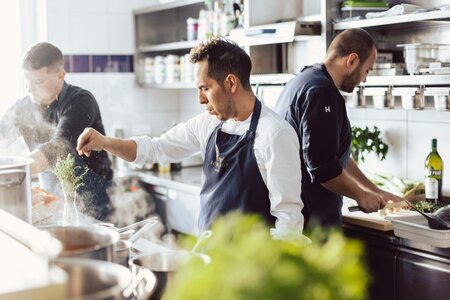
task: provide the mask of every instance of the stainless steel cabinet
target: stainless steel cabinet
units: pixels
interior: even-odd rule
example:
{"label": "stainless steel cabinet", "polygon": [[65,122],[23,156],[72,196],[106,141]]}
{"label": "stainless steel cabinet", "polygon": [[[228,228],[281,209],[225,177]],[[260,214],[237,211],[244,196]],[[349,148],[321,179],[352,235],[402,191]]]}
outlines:
{"label": "stainless steel cabinet", "polygon": [[396,280],[397,284],[396,299],[403,300],[421,300],[425,299],[442,300],[446,300],[450,298],[450,259],[422,252],[405,249],[401,249],[400,253],[397,259],[397,271]]}

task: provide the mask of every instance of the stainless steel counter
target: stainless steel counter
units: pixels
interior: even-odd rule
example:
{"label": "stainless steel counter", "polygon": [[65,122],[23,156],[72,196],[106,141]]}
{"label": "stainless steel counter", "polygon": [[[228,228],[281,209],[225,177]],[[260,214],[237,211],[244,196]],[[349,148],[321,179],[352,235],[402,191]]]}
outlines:
{"label": "stainless steel counter", "polygon": [[168,229],[174,229],[180,232],[195,235],[199,234],[197,225],[200,208],[200,197],[202,170],[202,167],[186,167],[178,171],[174,171],[166,173],[162,173],[154,171],[134,170],[119,170],[115,171],[115,178],[126,177],[136,177],[142,182],[148,184],[147,190],[152,194],[152,198],[156,206],[156,211],[160,216],[163,222]]}
{"label": "stainless steel counter", "polygon": [[201,186],[202,167],[188,167],[187,168],[183,168],[179,171],[175,171],[166,173],[161,173],[154,171],[128,170],[115,170],[115,176],[120,177],[125,177],[134,176],[138,177],[141,181],[149,184],[154,185],[160,186],[175,190],[192,194],[200,194]]}

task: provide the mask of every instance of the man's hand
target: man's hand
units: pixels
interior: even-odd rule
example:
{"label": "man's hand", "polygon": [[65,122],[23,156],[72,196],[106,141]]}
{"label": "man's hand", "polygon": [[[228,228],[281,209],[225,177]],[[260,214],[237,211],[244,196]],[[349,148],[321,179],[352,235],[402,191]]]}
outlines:
{"label": "man's hand", "polygon": [[364,212],[368,213],[373,212],[377,212],[377,211],[385,206],[387,202],[387,200],[385,201],[381,195],[370,191],[364,191],[361,196],[356,199],[356,200],[358,204]]}
{"label": "man's hand", "polygon": [[399,202],[404,201],[404,199],[402,197],[398,196],[386,191],[380,189],[379,195],[380,195],[387,204],[388,201]]}
{"label": "man's hand", "polygon": [[365,213],[375,212],[385,207],[388,201],[396,202],[400,202],[404,199],[400,197],[393,194],[380,189],[379,188],[377,192],[365,191],[361,197],[357,200],[358,204],[362,209]]}
{"label": "man's hand", "polygon": [[86,128],[83,132],[78,138],[77,143],[77,150],[79,155],[85,155],[89,157],[91,153],[91,151],[99,151],[104,150],[105,138],[106,140],[105,136],[104,136],[94,129],[92,128]]}

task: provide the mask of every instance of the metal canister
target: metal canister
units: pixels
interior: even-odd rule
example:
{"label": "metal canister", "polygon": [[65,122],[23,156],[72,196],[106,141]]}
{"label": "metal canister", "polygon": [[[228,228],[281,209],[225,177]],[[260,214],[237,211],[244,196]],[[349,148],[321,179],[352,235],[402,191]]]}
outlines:
{"label": "metal canister", "polygon": [[4,156],[0,158],[0,208],[27,222],[31,224],[31,209],[32,205],[31,200],[31,175],[30,166],[33,161],[31,158],[15,157]]}

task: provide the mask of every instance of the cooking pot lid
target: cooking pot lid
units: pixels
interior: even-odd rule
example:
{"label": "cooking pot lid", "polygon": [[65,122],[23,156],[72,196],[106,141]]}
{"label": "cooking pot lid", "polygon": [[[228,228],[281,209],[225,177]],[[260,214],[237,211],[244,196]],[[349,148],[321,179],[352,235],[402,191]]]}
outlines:
{"label": "cooking pot lid", "polygon": [[0,170],[10,168],[17,168],[22,166],[29,165],[33,162],[33,159],[25,157],[11,156],[0,156]]}

